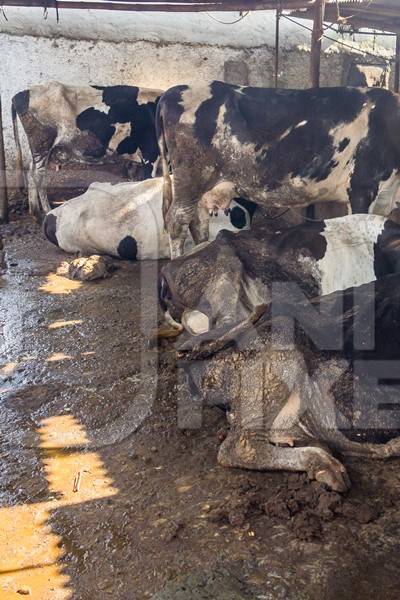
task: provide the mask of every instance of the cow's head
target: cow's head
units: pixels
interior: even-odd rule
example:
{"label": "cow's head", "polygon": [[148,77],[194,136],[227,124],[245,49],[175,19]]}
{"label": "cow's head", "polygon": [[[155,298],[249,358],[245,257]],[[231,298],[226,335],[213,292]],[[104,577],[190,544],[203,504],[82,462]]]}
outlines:
{"label": "cow's head", "polygon": [[[248,236],[252,232],[234,233],[222,230],[213,242],[198,246],[192,251],[170,262],[161,270],[159,282],[159,300],[166,320],[178,329],[187,331],[193,335],[200,335],[218,327],[231,326],[247,317],[257,305],[265,302],[266,289],[260,274],[262,269],[260,258],[251,254],[248,250]],[[262,252],[262,244],[258,242],[252,248],[255,253]]]}

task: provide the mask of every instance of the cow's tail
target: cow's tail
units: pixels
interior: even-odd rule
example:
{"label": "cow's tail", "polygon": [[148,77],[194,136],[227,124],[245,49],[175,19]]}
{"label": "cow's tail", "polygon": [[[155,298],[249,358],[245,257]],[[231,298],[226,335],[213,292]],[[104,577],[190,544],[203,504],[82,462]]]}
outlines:
{"label": "cow's tail", "polygon": [[163,179],[163,210],[164,228],[165,230],[166,217],[172,203],[173,198],[172,181],[168,157],[168,151],[165,136],[164,121],[161,112],[161,102],[158,102],[156,121],[157,137],[159,146]]}
{"label": "cow's tail", "polygon": [[17,121],[18,114],[13,97],[12,102],[12,118],[13,132],[16,150],[16,162],[15,175],[16,187],[22,194],[26,189],[26,185],[24,173],[22,151],[19,135],[18,124],[18,119]]}

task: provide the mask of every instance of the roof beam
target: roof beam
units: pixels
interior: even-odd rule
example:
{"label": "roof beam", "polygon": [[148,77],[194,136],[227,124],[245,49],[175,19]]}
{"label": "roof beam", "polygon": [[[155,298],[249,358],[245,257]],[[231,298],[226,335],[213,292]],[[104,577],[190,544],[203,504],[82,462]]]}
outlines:
{"label": "roof beam", "polygon": [[[97,1],[73,0],[1,0],[0,6],[70,9],[112,10],[121,11],[149,11],[174,12],[230,11],[272,10],[277,8],[278,4],[277,0],[173,0],[173,2],[167,2],[162,0],[158,3],[153,0],[149,0],[129,1],[123,2],[112,0],[101,2]],[[282,0],[280,4],[283,9],[290,9],[307,8],[315,5],[316,0]]]}

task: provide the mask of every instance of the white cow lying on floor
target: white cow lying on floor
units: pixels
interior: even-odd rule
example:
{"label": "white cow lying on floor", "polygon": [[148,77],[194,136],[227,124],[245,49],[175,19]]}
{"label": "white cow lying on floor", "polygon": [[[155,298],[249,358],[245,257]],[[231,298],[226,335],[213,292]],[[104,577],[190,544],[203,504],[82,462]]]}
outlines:
{"label": "white cow lying on floor", "polygon": [[[55,244],[68,253],[79,253],[83,255],[98,254],[106,254],[126,260],[169,258],[170,253],[168,236],[164,230],[162,211],[162,197],[163,179],[161,177],[138,182],[130,182],[113,185],[109,183],[93,183],[85,193],[48,212],[44,221],[44,232],[48,240]],[[225,229],[236,231],[249,228],[254,208],[251,203],[237,199],[232,202],[229,214],[220,211],[218,215],[210,219],[210,239],[214,239],[220,230]],[[194,244],[190,239],[184,250],[189,250]]]}

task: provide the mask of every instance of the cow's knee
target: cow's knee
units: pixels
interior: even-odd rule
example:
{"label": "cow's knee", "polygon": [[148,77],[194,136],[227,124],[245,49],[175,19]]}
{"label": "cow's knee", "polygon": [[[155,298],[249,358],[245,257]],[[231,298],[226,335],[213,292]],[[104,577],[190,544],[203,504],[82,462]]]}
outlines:
{"label": "cow's knee", "polygon": [[182,255],[184,251],[184,246],[188,232],[189,226],[193,215],[193,211],[176,211],[173,205],[166,216],[165,223],[166,229],[169,235],[171,258],[175,258]]}
{"label": "cow's knee", "polygon": [[199,244],[203,242],[208,241],[209,237],[209,221],[210,217],[207,209],[199,205],[193,218],[190,224],[190,231],[193,238],[195,244]]}

